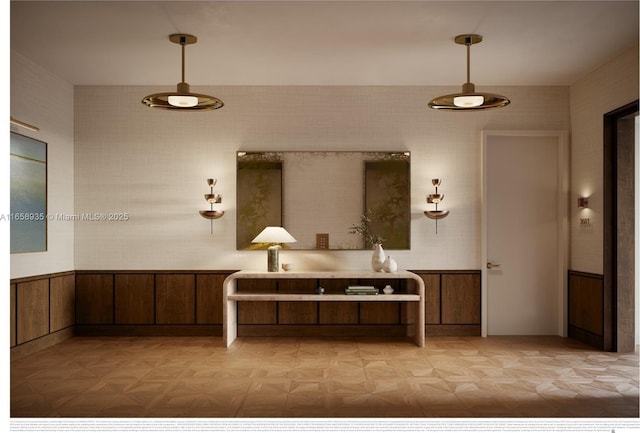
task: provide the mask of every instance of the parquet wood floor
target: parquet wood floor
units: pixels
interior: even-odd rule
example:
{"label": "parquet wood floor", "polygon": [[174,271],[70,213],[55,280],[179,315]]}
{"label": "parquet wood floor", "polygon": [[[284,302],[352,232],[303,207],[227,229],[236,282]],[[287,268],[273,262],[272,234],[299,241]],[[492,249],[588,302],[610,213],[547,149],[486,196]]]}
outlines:
{"label": "parquet wood floor", "polygon": [[227,350],[219,337],[125,337],[93,338],[77,337],[10,363],[10,413],[12,417],[188,417],[211,418],[236,417],[511,417],[616,417],[637,418],[639,414],[639,353],[618,354],[597,351],[574,341],[557,337],[427,337],[426,347],[420,348],[407,341],[374,339],[242,338]]}

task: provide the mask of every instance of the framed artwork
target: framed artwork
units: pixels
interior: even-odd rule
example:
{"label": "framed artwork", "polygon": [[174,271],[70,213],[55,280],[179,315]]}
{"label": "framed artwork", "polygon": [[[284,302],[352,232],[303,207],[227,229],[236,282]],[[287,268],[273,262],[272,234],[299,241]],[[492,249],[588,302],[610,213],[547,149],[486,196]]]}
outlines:
{"label": "framed artwork", "polygon": [[47,143],[10,131],[10,253],[41,252],[47,250]]}

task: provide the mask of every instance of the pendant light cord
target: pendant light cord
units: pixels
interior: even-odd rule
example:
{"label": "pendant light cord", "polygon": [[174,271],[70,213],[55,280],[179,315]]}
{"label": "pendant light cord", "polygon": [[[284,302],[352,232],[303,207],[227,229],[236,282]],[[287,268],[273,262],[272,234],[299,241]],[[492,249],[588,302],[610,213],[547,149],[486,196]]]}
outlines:
{"label": "pendant light cord", "polygon": [[467,49],[467,78],[466,82],[469,83],[470,81],[470,47],[472,43],[471,38],[469,37],[467,37],[465,45],[466,45]]}
{"label": "pendant light cord", "polygon": [[181,50],[182,60],[181,64],[182,62],[181,74],[182,78],[181,82],[185,83],[185,51],[186,39],[183,35],[180,40]]}

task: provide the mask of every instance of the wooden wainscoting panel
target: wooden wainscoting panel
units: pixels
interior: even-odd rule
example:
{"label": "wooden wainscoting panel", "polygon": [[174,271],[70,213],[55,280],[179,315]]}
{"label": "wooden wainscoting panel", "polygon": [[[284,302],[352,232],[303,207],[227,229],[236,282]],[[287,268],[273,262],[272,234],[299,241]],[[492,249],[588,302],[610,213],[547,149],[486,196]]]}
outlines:
{"label": "wooden wainscoting panel", "polygon": [[222,325],[223,319],[223,306],[222,302],[223,286],[223,282],[230,273],[223,273],[219,274],[196,274],[196,324],[217,324]]}
{"label": "wooden wainscoting panel", "polygon": [[440,273],[430,273],[428,274],[424,273],[419,275],[423,280],[425,284],[425,320],[426,324],[441,324],[441,310],[440,279]]}
{"label": "wooden wainscoting panel", "polygon": [[442,324],[480,324],[481,300],[481,277],[479,273],[461,274],[447,274],[443,273],[441,276],[441,297],[442,313],[441,320]]}
{"label": "wooden wainscoting panel", "polygon": [[[247,324],[277,324],[277,302],[258,302],[248,301],[246,302],[238,302],[238,324],[242,325]],[[273,279],[239,279],[237,282],[237,292],[263,293],[276,293],[277,281]]]}
{"label": "wooden wainscoting panel", "polygon": [[156,324],[195,324],[195,274],[167,274],[156,274]]}
{"label": "wooden wainscoting panel", "polygon": [[316,293],[316,288],[318,287],[317,280],[313,279],[281,279],[277,281],[277,289],[278,293],[310,294]]}
{"label": "wooden wainscoting panel", "polygon": [[[318,306],[316,302],[289,302],[283,301],[278,303],[278,324],[284,324],[288,325],[297,324],[314,324],[318,323]],[[278,293],[291,293],[314,294],[317,288],[317,280],[313,279],[282,279],[277,281]]]}
{"label": "wooden wainscoting panel", "polygon": [[[358,324],[358,302],[321,302],[319,305],[319,324],[328,325],[333,325]],[[320,279],[317,284],[324,288],[326,294],[341,294],[345,293],[345,288],[350,285],[358,284],[358,279]]]}
{"label": "wooden wainscoting panel", "polygon": [[75,279],[74,275],[64,275],[66,276],[52,277],[50,281],[50,332],[54,332],[75,325]]}
{"label": "wooden wainscoting panel", "polygon": [[603,304],[604,295],[603,290],[603,279],[602,275],[569,271],[569,325],[583,330],[601,337],[604,332],[603,314],[604,309]]}
{"label": "wooden wainscoting panel", "polygon": [[335,325],[358,324],[358,302],[323,302],[319,304],[319,324],[326,325]]}
{"label": "wooden wainscoting panel", "polygon": [[115,324],[154,324],[154,274],[145,274],[141,273],[129,274],[124,273],[115,275]]}
{"label": "wooden wainscoting panel", "polygon": [[318,312],[317,303],[313,302],[291,302],[281,301],[278,306],[278,324],[283,324],[287,325],[294,324],[314,324],[318,323]]}
{"label": "wooden wainscoting panel", "polygon": [[17,330],[16,321],[16,284],[10,284],[10,347],[16,346],[16,328]]}
{"label": "wooden wainscoting panel", "polygon": [[49,333],[49,278],[31,281],[17,284],[17,344],[21,344],[45,335]]}
{"label": "wooden wainscoting panel", "polygon": [[114,319],[113,288],[113,281],[114,277],[112,273],[80,273],[75,276],[76,308],[76,324],[112,324]]}
{"label": "wooden wainscoting panel", "polygon": [[401,324],[400,311],[400,306],[398,302],[361,302],[359,306],[360,310],[359,324]]}
{"label": "wooden wainscoting panel", "polygon": [[[396,302],[362,302],[359,307],[360,311],[359,324],[397,324],[401,323],[401,314],[400,303]],[[393,287],[395,291],[401,293],[405,291],[405,286],[397,279],[390,278],[388,279],[360,279],[358,284],[368,286],[375,286],[382,294],[382,289],[387,285]],[[385,295],[376,295],[380,297]]]}

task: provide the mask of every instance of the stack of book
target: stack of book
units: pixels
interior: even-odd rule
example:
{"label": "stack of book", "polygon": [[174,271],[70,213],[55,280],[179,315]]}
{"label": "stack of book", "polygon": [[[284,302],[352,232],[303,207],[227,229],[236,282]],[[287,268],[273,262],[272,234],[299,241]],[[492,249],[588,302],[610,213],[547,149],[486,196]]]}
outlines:
{"label": "stack of book", "polygon": [[345,294],[350,295],[376,295],[380,292],[373,286],[348,286],[345,290]]}

